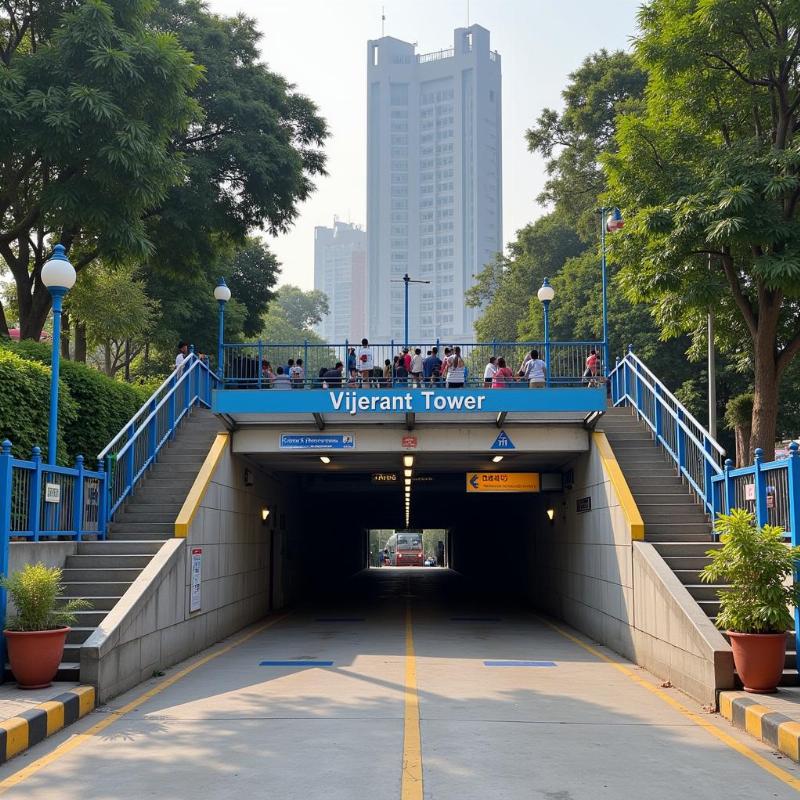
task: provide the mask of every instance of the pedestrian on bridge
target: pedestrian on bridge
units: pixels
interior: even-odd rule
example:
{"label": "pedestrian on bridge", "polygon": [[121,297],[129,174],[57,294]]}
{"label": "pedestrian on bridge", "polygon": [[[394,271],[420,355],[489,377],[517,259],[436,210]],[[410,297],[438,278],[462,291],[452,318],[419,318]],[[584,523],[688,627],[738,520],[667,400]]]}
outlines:
{"label": "pedestrian on bridge", "polygon": [[370,388],[372,381],[372,372],[374,364],[373,359],[373,355],[367,338],[362,338],[361,345],[357,352],[357,368],[360,373],[361,379],[361,384],[363,388]]}

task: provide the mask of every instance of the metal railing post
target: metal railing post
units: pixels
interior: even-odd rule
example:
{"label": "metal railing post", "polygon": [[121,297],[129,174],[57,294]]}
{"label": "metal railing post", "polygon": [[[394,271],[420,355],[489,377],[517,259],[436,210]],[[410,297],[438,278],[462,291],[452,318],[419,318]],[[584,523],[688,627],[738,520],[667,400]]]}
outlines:
{"label": "metal railing post", "polygon": [[128,440],[130,444],[126,458],[126,489],[128,489],[128,496],[132,496],[134,492],[133,488],[135,472],[135,451],[136,445],[134,441],[136,430],[135,424],[131,422]]}
{"label": "metal railing post", "polygon": [[103,539],[107,538],[107,531],[108,525],[111,521],[113,502],[114,478],[114,472],[116,464],[116,460],[114,456],[110,455],[105,458],[106,465],[105,474],[106,487],[105,516],[106,524]]}
{"label": "metal railing post", "polygon": [[148,435],[148,449],[149,460],[151,463],[155,463],[157,455],[156,449],[157,447],[157,423],[158,415],[154,413],[157,403],[154,398],[150,403],[148,416],[153,415],[149,422]]}
{"label": "metal railing post", "polygon": [[734,507],[735,501],[735,479],[730,475],[731,471],[734,467],[734,463],[732,459],[726,458],[724,465],[725,486],[724,487],[724,513],[729,514]]}
{"label": "metal railing post", "polygon": [[[0,543],[0,576],[6,577],[8,573],[9,540],[11,531],[11,512],[13,479],[12,444],[7,438],[0,446],[0,535],[2,539]],[[6,605],[6,593],[5,589],[0,589],[0,631],[5,628]],[[6,662],[5,645],[5,638],[0,635],[0,661],[4,666]],[[0,683],[3,679],[0,674]]]}
{"label": "metal railing post", "polygon": [[97,466],[97,471],[100,475],[98,489],[98,511],[97,532],[99,537],[105,539],[109,504],[109,476],[105,469],[105,459],[99,459]]}
{"label": "metal railing post", "polygon": [[31,530],[33,537],[33,541],[39,541],[40,523],[41,499],[41,479],[42,475],[41,450],[37,445],[32,450],[32,460],[34,464],[34,469],[31,475],[30,496],[29,500],[30,516],[29,515]]}
{"label": "metal railing post", "polygon": [[686,441],[683,429],[684,414],[682,408],[677,408],[676,435],[676,443],[678,460],[679,472],[683,474],[686,470]]}
{"label": "metal railing post", "polygon": [[755,500],[756,523],[760,527],[768,523],[768,513],[766,491],[766,479],[761,467],[763,456],[763,450],[757,447],[754,454],[754,478]]}
{"label": "metal railing post", "polygon": [[654,385],[654,409],[656,441],[659,442],[663,440],[663,426],[662,403],[661,397],[662,395],[660,384],[656,383]]}
{"label": "metal railing post", "polygon": [[[787,481],[789,496],[788,500],[790,533],[792,546],[797,546],[800,542],[800,458],[798,454],[798,445],[795,441],[789,445],[789,454],[787,467],[788,471]],[[800,607],[795,607],[794,611],[795,623],[795,652],[800,652],[797,648],[800,647]],[[800,576],[800,564],[796,562],[792,581],[796,584]]]}
{"label": "metal railing post", "polygon": [[304,341],[304,354],[303,358],[304,378],[304,384],[309,379],[308,372],[309,368],[308,353],[309,344],[307,338]]}
{"label": "metal railing post", "polygon": [[168,430],[170,439],[174,439],[175,431],[176,403],[175,404],[176,380],[178,379],[174,376],[171,381],[168,397]]}
{"label": "metal railing post", "polygon": [[714,472],[711,464],[711,460],[713,456],[713,450],[710,439],[706,436],[703,437],[704,451],[707,457],[704,460],[704,487],[706,507],[711,511],[712,521],[716,518],[715,495],[713,481]]}
{"label": "metal railing post", "polygon": [[81,541],[82,536],[83,518],[84,480],[84,457],[79,454],[76,458],[76,466],[77,474],[75,478],[75,487],[73,493],[73,504],[74,526],[77,541]]}
{"label": "metal railing post", "polygon": [[[630,400],[632,400],[631,384],[631,368],[627,355],[623,361],[624,367],[624,384],[625,396]],[[632,354],[632,345],[628,345],[628,354]]]}
{"label": "metal railing post", "polygon": [[258,363],[257,371],[258,373],[257,384],[258,390],[262,388],[263,357],[263,346],[262,341],[260,338],[258,341]]}

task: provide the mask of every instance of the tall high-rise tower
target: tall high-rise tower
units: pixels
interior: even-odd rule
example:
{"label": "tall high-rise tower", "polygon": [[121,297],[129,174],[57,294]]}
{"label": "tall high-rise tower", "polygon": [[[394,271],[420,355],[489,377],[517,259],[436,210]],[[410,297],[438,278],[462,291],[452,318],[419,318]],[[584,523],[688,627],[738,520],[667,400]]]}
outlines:
{"label": "tall high-rise tower", "polygon": [[314,287],[328,296],[330,312],[317,327],[317,331],[327,342],[339,344],[349,341],[359,341],[368,334],[366,318],[366,233],[356,225],[334,220],[334,226],[330,228],[319,226],[315,228],[315,252]]}
{"label": "tall high-rise tower", "polygon": [[410,286],[411,341],[423,343],[439,338],[449,342],[470,341],[474,335],[475,310],[465,307],[464,292],[474,283],[474,277],[502,246],[501,59],[490,47],[490,31],[475,25],[455,30],[453,48],[423,55],[415,53],[415,45],[390,37],[368,41],[368,119],[367,214],[369,287],[368,314],[370,336],[374,341],[403,338],[403,283],[391,283],[406,274],[432,283]]}

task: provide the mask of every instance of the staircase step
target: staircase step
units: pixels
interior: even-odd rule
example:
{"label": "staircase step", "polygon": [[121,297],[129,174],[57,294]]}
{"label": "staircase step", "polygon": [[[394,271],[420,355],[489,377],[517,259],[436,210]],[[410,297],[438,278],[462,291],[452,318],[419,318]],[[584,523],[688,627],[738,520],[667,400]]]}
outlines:
{"label": "staircase step", "polygon": [[672,524],[660,522],[647,526],[646,530],[648,534],[669,534],[674,533],[677,535],[696,535],[705,536],[711,541],[711,532],[712,528],[710,523],[704,522],[692,523],[694,522]]}
{"label": "staircase step", "polygon": [[174,520],[178,515],[182,506],[178,504],[176,510],[167,512],[161,511],[150,511],[151,506],[140,506],[134,501],[122,514],[118,515],[115,519],[114,525],[123,524],[131,524],[169,522],[169,524],[174,524]]}
{"label": "staircase step", "polygon": [[99,626],[108,614],[108,610],[93,610],[89,611],[80,611],[76,613],[77,627],[90,628],[94,629]]}
{"label": "staircase step", "polygon": [[[688,568],[683,565],[677,568],[673,568],[674,573],[684,585],[697,585],[701,584],[700,576],[701,568]],[[706,586],[716,586],[713,584],[702,584]],[[710,561],[710,559],[706,559],[706,561]]]}
{"label": "staircase step", "polygon": [[169,465],[190,464],[195,465],[199,468],[204,462],[207,451],[201,454],[189,453],[185,453],[179,449],[174,452],[166,452],[159,460],[158,464]]}
{"label": "staircase step", "polygon": [[[101,595],[103,594],[89,595],[84,594],[79,596],[91,603],[91,610],[108,612],[114,607],[121,596]],[[74,595],[66,596],[62,595],[56,598],[59,604],[62,604],[70,599],[74,599]]]}
{"label": "staircase step", "polygon": [[659,462],[659,464],[650,466],[640,464],[628,465],[622,470],[626,479],[634,481],[640,478],[651,478],[654,480],[667,479],[677,477],[675,469],[666,463]]}
{"label": "staircase step", "polygon": [[93,596],[113,597],[118,598],[122,596],[132,583],[132,581],[77,581],[63,584],[63,592],[64,596],[72,598],[80,597],[88,599]]}
{"label": "staircase step", "polygon": [[172,534],[174,531],[174,521],[165,521],[161,522],[115,522],[111,524],[110,530],[113,534],[120,533],[133,533],[138,532],[142,534],[161,533],[168,533]]}
{"label": "staircase step", "polygon": [[618,455],[622,452],[628,453],[642,450],[650,453],[655,452],[662,453],[651,438],[623,438],[614,438],[610,441],[612,448]]}
{"label": "staircase step", "polygon": [[661,495],[669,495],[674,498],[677,497],[691,497],[688,488],[677,478],[656,478],[651,482],[646,482],[641,478],[627,480],[628,485],[635,497],[643,496],[656,491]]}
{"label": "staircase step", "polygon": [[174,537],[174,525],[171,533],[142,533],[141,531],[129,532],[116,532],[112,534],[114,540],[119,542],[134,541],[141,541],[158,542],[162,544],[166,541]]}
{"label": "staircase step", "polygon": [[[189,492],[194,481],[193,480],[185,485],[176,485],[160,487],[144,487],[136,493],[130,502],[131,504],[135,503],[138,509],[145,511],[149,510],[146,506],[159,506],[168,504],[176,499],[180,501],[179,509]],[[118,516],[124,515],[127,506],[125,506],[121,512],[118,512]]]}
{"label": "staircase step", "polygon": [[76,626],[70,628],[66,641],[67,644],[75,644],[79,645],[85,642],[96,629],[96,627],[80,627]]}
{"label": "staircase step", "polygon": [[652,543],[655,550],[663,557],[704,557],[707,550],[718,550],[722,548],[722,544],[717,542],[709,541],[674,541],[664,540]]}
{"label": "staircase step", "polygon": [[122,517],[126,517],[131,513],[159,513],[166,516],[175,515],[179,512],[183,504],[182,500],[173,500],[173,502],[149,503],[143,504],[147,507],[140,507],[139,496],[135,496],[130,506],[126,506],[122,513]]}
{"label": "staircase step", "polygon": [[707,556],[662,556],[666,564],[677,574],[681,571],[698,571],[704,568],[712,560]]}
{"label": "staircase step", "polygon": [[719,599],[715,600],[698,600],[696,601],[698,605],[706,614],[708,617],[715,618],[719,610],[720,604]]}
{"label": "staircase step", "polygon": [[95,582],[132,583],[141,572],[141,568],[109,567],[103,568],[63,568],[62,573],[62,580],[66,586],[75,583]]}
{"label": "staircase step", "polygon": [[152,554],[96,554],[90,555],[82,554],[68,556],[65,563],[66,569],[99,569],[118,568],[133,569],[140,572],[152,559]]}
{"label": "staircase step", "polygon": [[710,527],[710,523],[707,522],[704,515],[696,511],[688,510],[678,510],[670,512],[662,511],[652,511],[648,509],[643,509],[640,507],[639,509],[646,526],[674,523],[675,524],[706,524]]}
{"label": "staircase step", "polygon": [[707,544],[712,542],[709,536],[702,534],[659,533],[652,533],[646,525],[645,527],[645,541],[653,544],[660,543],[684,543],[689,544],[693,543],[702,544]]}
{"label": "staircase step", "polygon": [[109,539],[103,541],[91,542],[83,541],[78,544],[78,556],[88,555],[109,556],[124,555],[144,555],[151,556],[157,553],[162,544],[151,541],[117,541]]}

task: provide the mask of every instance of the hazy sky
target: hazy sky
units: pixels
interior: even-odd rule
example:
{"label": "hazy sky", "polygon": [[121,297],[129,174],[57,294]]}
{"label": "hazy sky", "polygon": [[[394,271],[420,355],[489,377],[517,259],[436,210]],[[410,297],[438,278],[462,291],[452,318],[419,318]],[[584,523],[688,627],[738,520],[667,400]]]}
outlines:
{"label": "hazy sky", "polygon": [[544,107],[561,107],[560,93],[569,75],[589,53],[604,47],[609,49],[630,48],[639,0],[472,0],[318,0],[210,0],[211,9],[228,15],[241,11],[255,18],[264,37],[261,43],[263,59],[317,103],[332,132],[327,147],[329,176],[319,179],[314,196],[302,206],[300,216],[291,232],[269,242],[283,264],[282,281],[313,288],[313,234],[315,225],[332,225],[334,214],[343,220],[366,224],[366,41],[381,35],[381,7],[385,7],[387,35],[418,43],[417,53],[451,47],[454,28],[466,25],[468,5],[470,22],[480,24],[491,31],[491,46],[501,54],[503,73],[503,168],[504,242],[511,240],[516,230],[543,213],[535,199],[545,180],[543,162],[527,152],[524,135]]}

